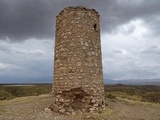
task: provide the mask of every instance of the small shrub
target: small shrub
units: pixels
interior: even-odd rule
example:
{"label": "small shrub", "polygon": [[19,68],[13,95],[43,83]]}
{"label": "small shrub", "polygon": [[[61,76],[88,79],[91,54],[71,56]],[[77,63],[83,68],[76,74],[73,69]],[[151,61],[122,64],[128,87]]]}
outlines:
{"label": "small shrub", "polygon": [[147,92],[149,93],[144,93],[146,94],[142,95],[142,101],[147,102],[160,103],[160,93],[151,92]]}
{"label": "small shrub", "polygon": [[106,98],[113,99],[117,98],[113,95],[109,93],[110,94],[106,94]]}
{"label": "small shrub", "polygon": [[[112,95],[118,97],[127,99],[132,100],[138,101],[149,102],[160,103],[160,86],[151,86],[153,85],[145,86],[139,86],[127,85],[123,85],[120,84],[116,85],[105,85],[105,92],[108,93],[107,95],[106,93],[106,98],[112,98]],[[110,92],[111,95],[109,95]]]}
{"label": "small shrub", "polygon": [[0,100],[4,100],[13,98],[14,96],[10,93],[6,91],[2,90],[0,92]]}

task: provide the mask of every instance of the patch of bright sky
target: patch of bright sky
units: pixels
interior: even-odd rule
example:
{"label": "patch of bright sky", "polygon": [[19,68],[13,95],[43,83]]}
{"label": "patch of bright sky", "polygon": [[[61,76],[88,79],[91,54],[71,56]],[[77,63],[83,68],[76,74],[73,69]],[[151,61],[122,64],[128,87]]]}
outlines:
{"label": "patch of bright sky", "polygon": [[[148,44],[146,35],[148,34],[149,30],[143,21],[139,19],[132,21],[129,22],[129,23],[119,26],[115,33],[107,34],[107,33],[102,35],[102,47],[103,65],[104,73],[108,76],[109,76],[113,73],[118,74],[114,76],[111,76],[111,78],[118,79],[124,78],[122,79],[134,78],[136,74],[136,72],[134,76],[134,71],[137,71],[142,69],[143,67],[143,65],[141,69],[142,59],[140,55],[140,49],[145,48]],[[123,74],[127,72],[127,75]],[[122,73],[120,74],[117,73]]]}
{"label": "patch of bright sky", "polygon": [[146,41],[144,40],[146,39],[145,34],[146,36],[149,32],[149,30],[146,26],[142,20],[138,19],[137,20],[131,21],[127,24],[126,24],[119,26],[117,30],[113,33],[109,34],[107,33],[102,35],[102,50],[104,51],[108,51],[108,48],[115,48],[113,47],[127,48],[133,46],[135,46],[140,47],[143,43],[144,45]]}

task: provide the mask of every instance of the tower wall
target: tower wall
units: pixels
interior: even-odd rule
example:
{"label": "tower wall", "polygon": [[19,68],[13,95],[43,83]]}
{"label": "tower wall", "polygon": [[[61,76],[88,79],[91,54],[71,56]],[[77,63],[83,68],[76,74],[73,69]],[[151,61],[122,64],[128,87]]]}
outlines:
{"label": "tower wall", "polygon": [[[69,7],[62,10],[56,18],[55,52],[54,63],[54,82],[53,86],[54,94],[56,98],[56,105],[55,109],[59,110],[57,106],[61,106],[66,111],[67,109],[65,103],[72,104],[73,109],[84,109],[86,110],[93,109],[97,110],[104,105],[104,86],[103,82],[102,63],[101,53],[100,34],[100,25],[99,14],[93,9],[87,9],[83,7]],[[73,106],[74,102],[82,103],[81,107],[77,107]],[[65,100],[69,100],[66,103]],[[96,106],[98,107],[93,107]]]}

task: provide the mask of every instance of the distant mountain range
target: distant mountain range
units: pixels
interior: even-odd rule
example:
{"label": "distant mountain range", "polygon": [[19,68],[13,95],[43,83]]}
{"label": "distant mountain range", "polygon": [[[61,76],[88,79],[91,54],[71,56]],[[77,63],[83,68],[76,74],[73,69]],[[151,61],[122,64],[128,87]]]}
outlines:
{"label": "distant mountain range", "polygon": [[120,80],[105,79],[104,80],[105,84],[113,85],[116,84],[133,85],[153,85],[160,86],[160,79],[134,79]]}
{"label": "distant mountain range", "polygon": [[[107,85],[123,84],[126,85],[153,85],[160,86],[160,79],[134,79],[118,80],[108,79],[104,79],[104,83]],[[31,80],[25,80],[24,78],[23,82],[21,79],[16,79],[15,81],[7,80],[5,79],[4,81],[0,81],[0,85],[3,84],[7,84],[20,85],[24,85],[28,84],[26,85],[41,84],[53,84],[53,82],[51,78],[41,78],[43,79]]]}

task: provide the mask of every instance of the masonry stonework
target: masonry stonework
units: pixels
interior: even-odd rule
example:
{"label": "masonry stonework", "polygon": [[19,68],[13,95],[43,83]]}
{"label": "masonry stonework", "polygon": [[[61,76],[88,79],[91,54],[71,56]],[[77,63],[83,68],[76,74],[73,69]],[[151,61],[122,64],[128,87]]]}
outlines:
{"label": "masonry stonework", "polygon": [[101,53],[100,34],[100,23],[99,16],[98,12],[93,9],[87,9],[83,7],[79,6],[80,7],[68,7],[62,10],[56,18],[56,25],[55,46],[54,69],[54,82],[53,87],[54,95],[56,99],[53,109],[58,112],[63,113],[71,113],[75,110],[80,110],[83,112],[98,111],[104,108],[104,86],[103,82],[102,61]]}

